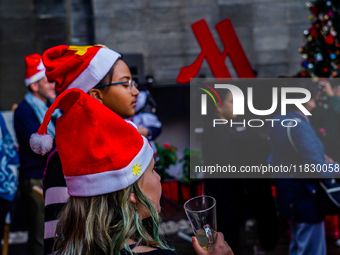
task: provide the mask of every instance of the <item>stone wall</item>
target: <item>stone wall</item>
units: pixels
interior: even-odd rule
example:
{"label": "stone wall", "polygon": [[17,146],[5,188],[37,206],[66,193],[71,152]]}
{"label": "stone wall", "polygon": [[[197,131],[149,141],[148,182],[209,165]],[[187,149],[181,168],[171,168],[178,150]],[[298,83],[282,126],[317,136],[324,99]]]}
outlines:
{"label": "stone wall", "polygon": [[66,43],[66,23],[65,2],[52,0],[0,0],[0,94],[0,110],[7,110],[11,109],[12,104],[21,102],[27,89],[24,83],[25,75],[25,67],[24,56],[37,52],[41,54],[45,50],[53,46]]}
{"label": "stone wall", "polygon": [[[41,53],[49,47],[69,42],[82,45],[94,42],[106,45],[122,53],[143,53],[146,74],[154,75],[156,84],[174,84],[181,67],[191,64],[200,52],[200,48],[192,31],[190,25],[201,19],[205,19],[219,47],[223,49],[218,35],[214,27],[217,23],[227,18],[231,19],[240,40],[253,67],[258,73],[260,77],[275,77],[279,75],[292,75],[298,71],[300,58],[297,50],[303,43],[302,31],[309,27],[308,15],[309,11],[305,9],[305,0],[92,0],[92,7],[91,0],[74,0],[70,1],[71,19],[69,30],[67,26],[66,2],[71,0],[0,0],[0,110],[10,110],[12,103],[19,103],[27,91],[24,84],[24,56],[36,52]],[[210,78],[212,72],[205,61],[199,73]],[[236,76],[227,58],[226,62],[230,68],[231,73]]]}
{"label": "stone wall", "polygon": [[[24,61],[21,57],[32,53],[33,47],[33,35],[31,32],[33,24],[33,1],[27,0],[1,0],[0,3],[0,77],[0,104],[2,109],[10,109],[10,105],[8,103],[9,94],[14,94],[14,87],[16,91],[25,90],[24,79],[24,75],[20,81],[16,78],[23,73],[19,71],[24,69]],[[16,102],[20,100],[19,96],[13,95],[12,98],[12,103]]]}
{"label": "stone wall", "polygon": [[[258,77],[275,77],[279,75],[292,75],[299,71],[299,63],[300,57],[297,50],[303,43],[302,31],[309,27],[309,12],[305,7],[305,0],[170,0],[93,0],[93,5],[95,20],[95,31],[97,43],[104,44],[122,53],[140,53],[144,54],[145,73],[153,75],[157,84],[170,84],[175,82],[180,68],[193,62],[200,52],[200,48],[192,31],[190,25],[201,19],[205,19],[217,43],[222,51],[221,43],[214,27],[217,23],[227,18],[231,19],[233,25],[244,49],[253,67],[258,73]],[[211,77],[211,72],[205,61],[199,73]],[[231,73],[236,76],[227,58],[226,62],[230,68]]]}
{"label": "stone wall", "polygon": [[[11,109],[12,104],[21,102],[27,90],[24,84],[25,72],[25,68],[24,57],[35,52],[41,54],[47,49],[54,46],[62,44],[89,45],[94,43],[94,29],[92,0],[0,0],[0,68],[0,110],[7,110]],[[69,11],[67,13],[67,5]]]}

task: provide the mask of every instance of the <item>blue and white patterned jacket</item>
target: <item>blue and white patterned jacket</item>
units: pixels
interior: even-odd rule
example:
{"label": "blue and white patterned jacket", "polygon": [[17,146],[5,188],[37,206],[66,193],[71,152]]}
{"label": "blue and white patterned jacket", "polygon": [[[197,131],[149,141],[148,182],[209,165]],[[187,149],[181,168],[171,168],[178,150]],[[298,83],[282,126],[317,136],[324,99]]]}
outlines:
{"label": "blue and white patterned jacket", "polygon": [[17,151],[13,142],[13,140],[6,126],[5,121],[3,117],[0,112],[0,197],[9,201],[13,201],[17,190],[18,184],[17,176],[15,172],[16,168],[19,164],[19,159]]}

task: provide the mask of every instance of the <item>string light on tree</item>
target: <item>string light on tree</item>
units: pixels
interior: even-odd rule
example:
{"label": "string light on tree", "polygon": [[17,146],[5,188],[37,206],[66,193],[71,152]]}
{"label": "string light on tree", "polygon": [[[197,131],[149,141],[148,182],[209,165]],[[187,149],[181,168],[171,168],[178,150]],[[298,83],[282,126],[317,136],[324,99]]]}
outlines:
{"label": "string light on tree", "polygon": [[318,77],[340,77],[340,37],[338,36],[340,31],[340,1],[334,0],[317,0],[315,1],[307,2],[306,7],[311,13],[308,18],[311,22],[310,28],[303,31],[303,34],[305,38],[305,45],[299,48],[298,50],[302,57],[300,75],[303,77],[311,77],[315,80]]}

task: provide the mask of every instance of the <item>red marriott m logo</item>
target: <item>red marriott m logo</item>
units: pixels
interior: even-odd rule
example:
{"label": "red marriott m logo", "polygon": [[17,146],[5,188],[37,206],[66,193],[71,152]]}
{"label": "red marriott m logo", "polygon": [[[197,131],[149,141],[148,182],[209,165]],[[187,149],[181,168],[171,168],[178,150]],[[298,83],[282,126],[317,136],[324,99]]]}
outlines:
{"label": "red marriott m logo", "polygon": [[200,69],[204,59],[206,59],[210,67],[215,78],[231,78],[231,76],[225,62],[226,57],[229,56],[232,63],[239,78],[254,78],[255,76],[253,71],[229,19],[226,19],[216,25],[215,27],[224,45],[224,49],[221,54],[210,31],[206,21],[203,19],[192,25],[192,29],[196,37],[201,48],[201,52],[196,59],[191,65],[181,68],[180,72],[177,78],[177,83],[189,83],[191,78],[195,78]]}

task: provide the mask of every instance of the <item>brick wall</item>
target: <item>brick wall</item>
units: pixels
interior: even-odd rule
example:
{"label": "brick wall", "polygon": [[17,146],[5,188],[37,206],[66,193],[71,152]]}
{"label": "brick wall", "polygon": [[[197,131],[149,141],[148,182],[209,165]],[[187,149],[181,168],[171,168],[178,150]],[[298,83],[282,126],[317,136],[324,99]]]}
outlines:
{"label": "brick wall", "polygon": [[12,104],[21,102],[27,89],[24,83],[25,73],[25,67],[24,56],[35,53],[41,53],[48,48],[57,45],[66,43],[66,24],[65,1],[43,0],[0,0],[0,94],[0,110],[7,110],[11,109]]}

